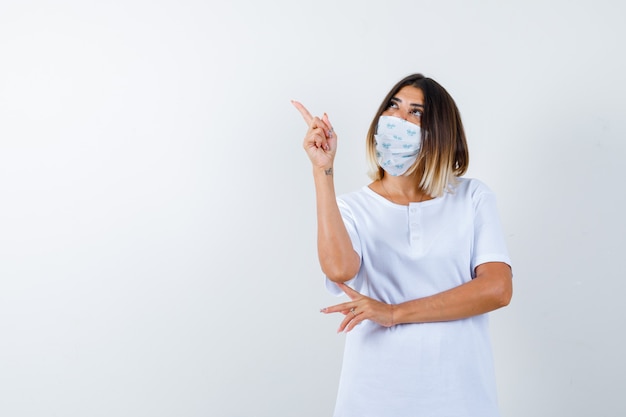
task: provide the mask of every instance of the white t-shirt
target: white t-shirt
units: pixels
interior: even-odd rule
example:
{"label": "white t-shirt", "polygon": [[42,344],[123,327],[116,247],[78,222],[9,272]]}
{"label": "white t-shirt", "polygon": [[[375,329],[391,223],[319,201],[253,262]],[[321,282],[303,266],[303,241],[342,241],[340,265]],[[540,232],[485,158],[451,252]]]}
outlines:
{"label": "white t-shirt", "polygon": [[[476,266],[486,262],[510,262],[497,212],[494,194],[481,181],[461,178],[453,190],[438,198],[406,206],[394,204],[366,187],[338,198],[338,203],[355,251],[360,255],[361,264],[358,275],[347,283],[358,292],[381,301],[394,304],[435,294],[460,285],[473,279]],[[387,328],[366,320],[347,334],[340,383],[334,417],[497,417],[498,413],[493,365],[488,329],[488,315],[479,315],[467,319],[437,323],[403,324]],[[343,294],[334,283],[326,279],[327,288],[334,294]]]}

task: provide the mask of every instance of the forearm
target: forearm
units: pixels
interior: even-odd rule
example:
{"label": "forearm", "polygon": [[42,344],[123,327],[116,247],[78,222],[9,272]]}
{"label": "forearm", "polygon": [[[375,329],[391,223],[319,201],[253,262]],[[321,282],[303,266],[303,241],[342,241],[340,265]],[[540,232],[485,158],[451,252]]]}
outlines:
{"label": "forearm", "polygon": [[360,262],[358,255],[354,250],[337,204],[334,186],[333,169],[329,168],[315,168],[313,173],[316,193],[318,235],[317,240],[319,262],[324,273],[333,281],[344,282],[354,277],[358,271]]}
{"label": "forearm", "polygon": [[455,288],[430,296],[405,302],[393,306],[393,324],[435,322],[456,320],[490,312],[509,304],[512,293],[512,282],[510,270],[507,264],[494,263],[488,267],[489,273],[478,274],[476,278]]}

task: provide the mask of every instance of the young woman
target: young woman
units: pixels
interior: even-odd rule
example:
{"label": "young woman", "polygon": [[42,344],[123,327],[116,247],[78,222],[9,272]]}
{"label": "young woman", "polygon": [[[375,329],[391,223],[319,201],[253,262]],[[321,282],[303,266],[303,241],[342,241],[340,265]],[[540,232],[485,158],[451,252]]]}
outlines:
{"label": "young woman", "polygon": [[304,147],[312,163],[317,205],[318,255],[330,292],[348,295],[349,301],[323,309],[324,313],[341,313],[345,316],[338,329],[347,333],[342,371],[334,417],[413,417],[417,416],[498,417],[494,374],[486,313],[507,305],[512,296],[512,275],[503,233],[498,218],[494,193],[480,181],[461,177],[467,170],[469,159],[467,144],[459,112],[452,98],[436,81],[415,73],[398,82],[384,99],[370,126],[366,144],[373,182],[359,190],[337,198],[334,191],[333,166],[338,140],[327,115],[313,117],[301,103],[293,102],[308,125]]}

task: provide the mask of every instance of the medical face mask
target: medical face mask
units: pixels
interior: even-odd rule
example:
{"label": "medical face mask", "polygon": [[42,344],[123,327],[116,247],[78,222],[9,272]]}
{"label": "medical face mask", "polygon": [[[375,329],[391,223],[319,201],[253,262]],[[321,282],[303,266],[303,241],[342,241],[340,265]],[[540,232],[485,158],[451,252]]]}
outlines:
{"label": "medical face mask", "polygon": [[421,130],[419,126],[397,117],[391,116],[380,116],[377,128],[377,132],[374,136],[376,143],[376,155],[379,165],[388,173],[393,176],[399,176],[404,174],[413,164],[416,160],[421,146]]}

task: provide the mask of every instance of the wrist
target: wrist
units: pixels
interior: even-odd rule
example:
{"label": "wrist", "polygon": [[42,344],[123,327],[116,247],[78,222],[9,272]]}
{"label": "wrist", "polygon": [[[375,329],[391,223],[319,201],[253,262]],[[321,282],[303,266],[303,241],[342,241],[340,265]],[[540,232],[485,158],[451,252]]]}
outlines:
{"label": "wrist", "polygon": [[331,166],[319,167],[314,167],[314,175],[325,177],[334,177],[334,169],[332,165]]}

